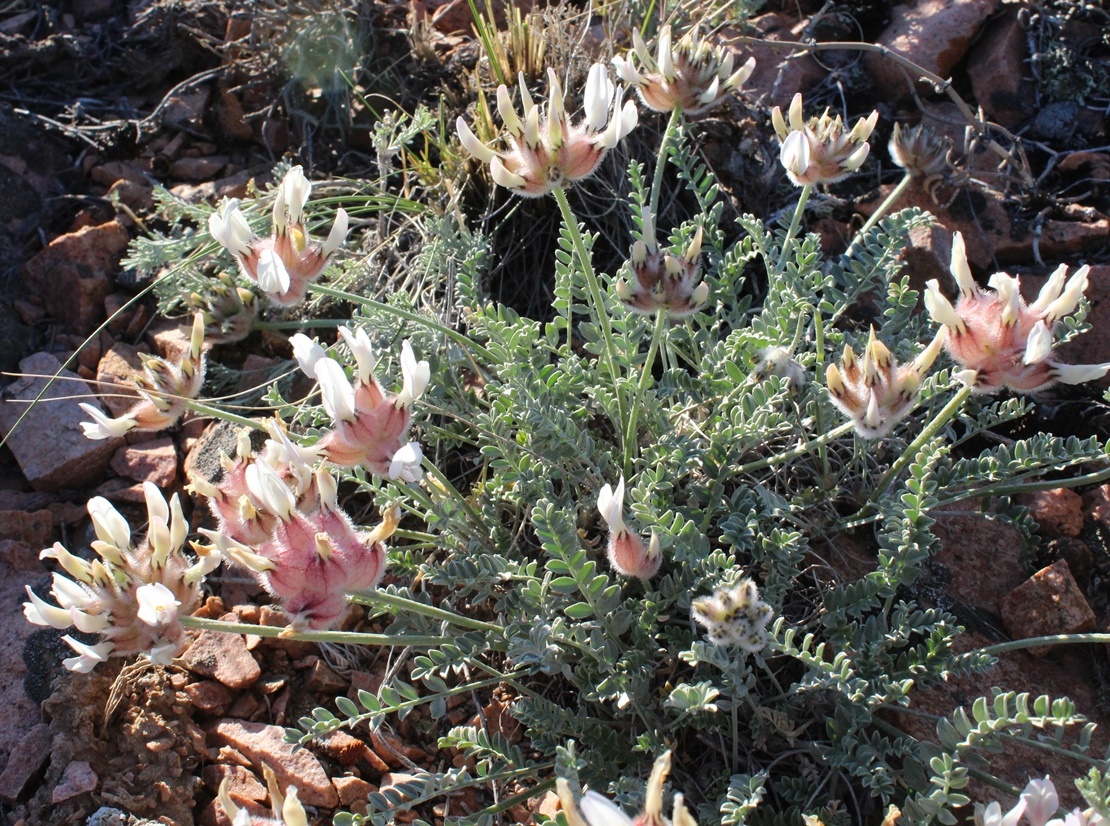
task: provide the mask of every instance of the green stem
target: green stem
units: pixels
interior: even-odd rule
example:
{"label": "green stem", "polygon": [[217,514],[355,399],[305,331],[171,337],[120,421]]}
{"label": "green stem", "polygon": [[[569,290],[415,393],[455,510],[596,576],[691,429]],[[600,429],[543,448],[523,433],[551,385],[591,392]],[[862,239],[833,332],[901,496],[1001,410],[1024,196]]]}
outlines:
{"label": "green stem", "polygon": [[850,432],[855,425],[851,422],[846,422],[833,430],[787,451],[747,464],[743,465],[731,472],[731,475],[735,476],[778,465],[808,453],[816,447],[826,444]]}
{"label": "green stem", "polygon": [[211,406],[197,400],[187,400],[186,405],[189,410],[204,416],[208,416],[244,426],[249,428],[268,432],[263,422],[258,420],[236,415],[220,408]]}
{"label": "green stem", "polygon": [[[824,362],[824,325],[819,306],[814,309],[815,343],[816,358],[815,365],[815,375],[818,380],[822,380],[824,372],[823,368]],[[822,477],[823,483],[828,480],[830,473],[826,444],[817,445],[818,457],[822,470]],[[823,400],[820,396],[815,400],[816,408],[816,418],[818,430],[823,432],[825,429]]]}
{"label": "green stem", "polygon": [[374,590],[369,592],[347,594],[349,602],[372,607],[383,606],[410,612],[471,629],[499,634],[504,630],[502,626],[474,619],[397,594],[379,590]]}
{"label": "green stem", "polygon": [[623,447],[624,471],[626,478],[631,478],[633,454],[636,450],[637,441],[636,436],[637,416],[643,401],[643,396],[652,375],[654,362],[667,324],[667,315],[665,310],[661,310],[656,313],[656,319],[648,351],[640,375],[632,405],[628,414]]}
{"label": "green stem", "polygon": [[405,635],[392,635],[337,631],[294,631],[287,627],[261,626],[243,623],[236,623],[197,617],[182,617],[178,620],[185,627],[229,633],[235,633],[300,641],[346,643],[350,644],[401,647],[413,646],[432,647],[454,642],[457,638],[449,636]]}
{"label": "green stem", "polygon": [[971,385],[964,385],[921,432],[883,475],[879,479],[867,504],[874,505],[885,491],[887,487],[915,457],[921,448],[939,432],[959,410],[971,394],[972,390]]}
{"label": "green stem", "polygon": [[804,185],[801,190],[793,216],[784,239],[779,259],[776,268],[777,272],[781,274],[784,270],[789,253],[790,245],[800,225],[804,210],[812,189],[812,185]]}
{"label": "green stem", "polygon": [[682,116],[681,109],[675,107],[672,111],[661,140],[654,172],[649,204],[653,218],[658,218],[658,205],[661,193],[662,179],[670,144],[676,134]]}
{"label": "green stem", "polygon": [[1051,635],[1004,642],[980,648],[979,653],[994,655],[1009,651],[1054,645],[1071,644],[1102,643],[1110,643],[1110,633],[1090,632],[1092,633],[1082,633]]}
{"label": "green stem", "polygon": [[862,237],[878,223],[895,202],[899,199],[911,182],[913,178],[912,174],[907,173],[872,214],[858,232],[844,254],[849,257],[860,245]]}
{"label": "green stem", "polygon": [[498,361],[491,352],[461,333],[417,313],[372,299],[357,295],[318,283],[311,283],[308,291],[336,298],[389,314],[394,316],[426,327],[444,335],[465,349],[474,353],[482,358],[490,365]]}
{"label": "green stem", "polygon": [[596,317],[602,332],[606,350],[605,354],[613,389],[617,402],[618,427],[626,418],[623,406],[623,397],[620,391],[616,345],[614,340],[611,321],[606,307],[602,290],[578,223],[567,199],[565,189],[561,186],[556,186],[552,191],[560,210],[563,220],[571,239],[582,270],[585,275],[587,286]]}

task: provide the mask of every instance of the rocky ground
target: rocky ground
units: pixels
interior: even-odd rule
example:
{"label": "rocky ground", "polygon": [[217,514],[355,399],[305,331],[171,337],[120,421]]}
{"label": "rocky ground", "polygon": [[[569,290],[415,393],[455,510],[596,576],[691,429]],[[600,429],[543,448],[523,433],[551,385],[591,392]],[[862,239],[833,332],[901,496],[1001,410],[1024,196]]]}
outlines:
{"label": "rocky ground", "polygon": [[[294,157],[315,173],[358,174],[373,167],[359,124],[337,136],[312,117],[313,94],[266,46],[296,21],[272,11],[249,14],[232,2],[13,1],[0,18],[0,256],[5,265],[0,308],[0,369],[9,374],[0,413],[0,616],[0,699],[0,814],[9,824],[81,824],[103,807],[168,824],[228,824],[213,795],[224,777],[240,800],[261,807],[267,799],[260,767],[270,765],[283,786],[293,782],[321,824],[340,806],[358,812],[369,791],[398,784],[420,766],[456,758],[435,751],[435,725],[415,712],[388,734],[341,733],[296,754],[282,741],[283,727],[334,696],[378,687],[386,664],[305,643],[203,632],[173,669],[103,667],[87,678],[63,673],[57,633],[36,630],[22,618],[23,586],[48,577],[37,552],[57,541],[78,549],[91,537],[84,503],[93,495],[105,496],[141,521],[142,481],[175,492],[210,445],[207,420],[195,418],[166,434],[92,443],[82,437],[76,397],[92,392],[85,381],[118,388],[104,400],[114,414],[128,407],[126,387],[146,351],[171,356],[188,335],[177,321],[158,319],[123,260],[129,241],[143,232],[157,185],[189,203],[242,195],[283,156]],[[752,197],[778,170],[767,166],[754,175],[751,148],[733,140],[733,118],[765,122],[769,106],[787,104],[794,92],[875,102],[885,121],[925,122],[952,135],[968,175],[911,186],[900,206],[919,205],[938,216],[938,228],[915,235],[906,260],[916,281],[945,276],[951,231],[963,231],[975,271],[1020,273],[1032,292],[1057,263],[1091,263],[1091,332],[1069,345],[1073,362],[1110,362],[1110,157],[1105,88],[1067,97],[1043,19],[1051,12],[1064,23],[1050,32],[1097,69],[1108,64],[1110,15],[1096,11],[1067,20],[1055,7],[990,0],[918,0],[889,9],[885,3],[770,3],[747,29],[726,26],[719,36],[760,61],[743,102],[728,116],[702,122],[708,158],[743,211],[765,203],[764,217],[780,206]],[[1045,492],[1028,501],[1042,529],[1040,571],[1029,580],[1012,531],[979,515],[959,511],[940,516],[944,552],[928,567],[921,594],[951,609],[969,629],[968,646],[1046,633],[1110,628],[1110,486],[1092,490]],[[368,2],[351,11],[350,19],[372,31],[376,56],[408,80],[393,95],[404,104],[453,95],[453,65],[474,64],[467,3],[422,0],[411,8]],[[1074,647],[1065,651],[1010,654],[983,684],[955,683],[918,700],[923,709],[945,712],[997,681],[1071,698],[1093,718],[1110,722],[1110,667],[1103,647]],[[774,41],[809,39],[878,42],[945,78],[989,120],[1023,139],[1025,158],[1002,168],[987,141],[964,145],[966,119],[949,97],[917,84],[882,54],[844,48],[806,54],[774,46]],[[897,181],[877,144],[879,163],[853,200],[828,196],[809,218],[830,252],[841,251],[850,233]],[[1033,427],[1105,438],[1110,427],[1099,389],[1081,388],[1042,399]],[[203,612],[262,626],[283,622],[246,583],[226,578]],[[258,384],[290,351],[282,335],[254,339],[238,360],[243,387]],[[478,718],[519,741],[508,698],[497,693],[450,708],[451,725]],[[1073,777],[1080,767],[1017,751],[1004,757],[1018,786],[1027,773]],[[476,796],[443,802],[428,817],[466,812],[479,804]],[[531,811],[520,806],[507,817],[524,823]],[[926,737],[912,717],[897,722]],[[124,823],[103,810],[97,823]],[[606,34],[600,24],[589,29],[595,43]]]}

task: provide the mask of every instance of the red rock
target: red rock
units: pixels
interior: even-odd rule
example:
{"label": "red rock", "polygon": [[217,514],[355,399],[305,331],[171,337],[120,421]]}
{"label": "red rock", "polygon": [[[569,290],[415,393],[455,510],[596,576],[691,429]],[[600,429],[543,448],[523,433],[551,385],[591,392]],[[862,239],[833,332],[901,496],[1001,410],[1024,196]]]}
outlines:
{"label": "red rock", "polygon": [[101,394],[101,399],[113,416],[120,416],[129,411],[141,399],[135,388],[134,381],[136,376],[142,375],[142,361],[139,356],[139,351],[129,344],[119,341],[113,344],[101,358],[97,368],[97,388]]}
{"label": "red rock", "polygon": [[[1000,0],[920,0],[912,5],[896,5],[891,11],[891,22],[876,42],[943,79],[947,79],[951,71],[964,56],[984,20],[998,8]],[[894,61],[878,53],[864,53],[863,61],[880,95],[898,98],[910,93],[909,82],[917,81],[918,91],[931,91],[931,86],[921,81]]]}
{"label": "red rock", "polygon": [[181,656],[184,665],[192,673],[212,678],[232,689],[249,688],[261,675],[261,670],[257,662],[247,649],[242,635],[205,629],[201,631],[197,638]]}
{"label": "red rock", "polygon": [[95,790],[99,781],[98,776],[89,763],[84,761],[72,761],[65,768],[60,782],[52,791],[51,800],[55,804],[68,800],[81,794]]}
{"label": "red rock", "polygon": [[94,166],[88,173],[91,180],[108,188],[118,181],[123,180],[142,185],[147,185],[151,182],[147,171],[133,164],[120,161],[110,161]]}
{"label": "red rock", "polygon": [[203,125],[203,117],[208,105],[210,94],[207,87],[197,87],[192,91],[174,94],[168,98],[162,110],[163,121],[167,125],[175,127],[186,127],[197,128]]}
{"label": "red rock", "polygon": [[204,680],[184,686],[182,690],[189,699],[194,708],[207,714],[218,715],[225,713],[231,704],[233,697],[230,689],[220,683],[213,680]]}
{"label": "red rock", "polygon": [[201,775],[205,784],[213,793],[217,792],[222,782],[225,778],[229,781],[228,791],[237,798],[263,803],[268,801],[268,793],[266,788],[252,772],[245,768],[237,765],[213,764],[204,767]]}
{"label": "red rock", "polygon": [[337,673],[319,658],[312,665],[312,670],[307,683],[308,690],[318,693],[334,696],[345,691],[349,684],[348,680]]}
{"label": "red rock", "polygon": [[229,745],[250,759],[257,772],[265,764],[274,771],[280,788],[284,789],[291,785],[297,787],[301,801],[307,805],[333,808],[338,805],[339,797],[318,759],[307,749],[300,749],[294,753],[292,744],[284,742],[284,728],[226,718],[219,721],[211,730],[211,739],[215,745]]}
{"label": "red rock", "polygon": [[170,174],[174,179],[195,182],[209,181],[218,176],[227,164],[229,159],[225,156],[213,156],[193,158],[188,157],[179,159],[172,164]]}
{"label": "red rock", "polygon": [[97,226],[91,226],[59,237],[21,267],[19,275],[26,290],[41,297],[47,310],[69,330],[84,335],[95,329],[104,319],[104,299],[112,291],[115,275],[129,239],[126,229],[118,222],[113,221]]}
{"label": "red rock", "polygon": [[[388,790],[392,790],[396,791],[397,787],[402,786],[408,783],[420,780],[417,776],[409,773],[397,772],[392,772],[382,776],[380,785],[380,789],[383,794],[388,794]],[[409,800],[408,796],[401,794],[399,795],[402,800]]]}
{"label": "red rock", "polygon": [[342,765],[346,767],[355,765],[362,761],[368,761],[373,753],[366,743],[341,730],[330,733],[318,741],[319,750],[324,754],[334,759]]}
{"label": "red rock", "polygon": [[188,351],[191,345],[192,320],[185,322],[169,319],[165,319],[152,325],[147,332],[147,339],[158,355],[167,360],[173,362],[179,361]]}
{"label": "red rock", "polygon": [[119,201],[137,213],[149,213],[153,208],[153,187],[124,180],[113,183],[107,194],[109,198],[118,197]]}
{"label": "red rock", "polygon": [[1081,496],[1069,489],[1060,488],[1051,490],[1040,491],[1022,496],[1019,502],[1030,509],[1031,514],[1041,527],[1053,534],[1069,537],[1078,537],[1082,531],[1084,522]]}
{"label": "red rock", "polygon": [[242,103],[237,95],[229,89],[222,89],[220,94],[216,109],[219,125],[228,136],[238,140],[250,140],[253,136],[253,128],[246,122]]}
{"label": "red rock", "polygon": [[[92,396],[89,386],[73,373],[62,369],[59,361],[49,353],[38,353],[20,361],[20,370],[28,376],[10,385],[5,394],[8,401],[0,406],[0,429],[6,437],[26,411],[14,438],[9,438],[8,445],[27,480],[35,490],[53,490],[79,487],[90,484],[101,478],[112,454],[123,445],[123,439],[92,440],[85,438],[80,423],[90,419],[73,396]],[[47,387],[48,379],[33,376],[56,376],[60,378]],[[29,406],[20,402],[33,402],[38,397],[38,402]]]}
{"label": "red rock", "polygon": [[341,805],[348,808],[355,814],[365,814],[369,795],[377,790],[372,784],[357,777],[344,776],[333,778],[332,782],[338,793]]}
{"label": "red rock", "polygon": [[[1059,634],[1077,633],[1092,630],[1095,626],[1096,617],[1072,575],[1066,561],[1060,560],[1052,565],[1040,570],[1009,594],[1003,601],[1001,607],[1002,618],[1012,637],[1016,640]],[[1028,649],[1034,656],[1043,656],[1051,650],[1051,645]]]}
{"label": "red rock", "polygon": [[121,476],[140,481],[149,481],[164,490],[172,486],[176,479],[178,460],[174,440],[166,437],[123,448],[116,452],[111,461],[111,467]]}
{"label": "red rock", "polygon": [[49,724],[39,723],[26,733],[11,751],[3,771],[0,775],[0,799],[7,803],[14,803],[24,790],[31,779],[41,771],[49,758],[52,739]]}
{"label": "red rock", "polygon": [[1001,14],[986,25],[984,35],[975,45],[968,62],[968,71],[975,97],[989,118],[1008,128],[1014,127],[1028,116],[1030,91],[1025,65],[1028,55],[1027,34],[1018,19],[1018,7],[1010,6],[1003,9]]}
{"label": "red rock", "polygon": [[0,561],[8,565],[12,570],[36,575],[40,575],[42,571],[42,566],[38,556],[42,549],[41,545],[32,545],[18,540],[0,539]]}
{"label": "red rock", "polygon": [[28,325],[33,325],[43,320],[46,316],[46,312],[41,303],[37,303],[33,300],[18,299],[12,302],[22,321]]}
{"label": "red rock", "polygon": [[[742,96],[758,101],[767,106],[787,107],[795,93],[810,89],[826,76],[827,72],[812,55],[799,53],[787,48],[777,48],[760,44],[754,45],[739,42],[734,39],[746,33],[726,26],[717,36],[735,54],[735,65],[740,66],[750,57],[756,57],[756,65],[752,74],[739,91]],[[749,24],[752,38],[769,41],[798,41],[807,23],[775,11],[752,18]]]}
{"label": "red rock", "polygon": [[1102,523],[1105,527],[1110,528],[1110,484],[1104,484],[1099,487],[1084,494],[1083,501],[1086,512],[1093,518]]}
{"label": "red rock", "polygon": [[237,389],[240,394],[261,393],[273,379],[276,367],[283,361],[276,358],[263,356],[256,354],[250,354],[242,363]]}
{"label": "red rock", "polygon": [[33,512],[6,510],[0,511],[0,536],[42,548],[49,546],[53,531],[53,521],[51,512],[45,508]]}

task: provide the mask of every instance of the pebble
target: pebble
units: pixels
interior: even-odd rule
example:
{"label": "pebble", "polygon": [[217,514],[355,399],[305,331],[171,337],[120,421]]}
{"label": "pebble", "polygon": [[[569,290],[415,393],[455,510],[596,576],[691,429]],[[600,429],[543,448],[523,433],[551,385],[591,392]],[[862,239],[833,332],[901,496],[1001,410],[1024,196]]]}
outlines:
{"label": "pebble", "polygon": [[[1060,560],[1040,570],[1004,598],[1001,607],[1002,618],[1012,638],[1017,640],[1050,635],[1084,632],[1094,629],[1096,618],[1070,571],[1066,561]],[[1028,649],[1034,656],[1043,656],[1052,650],[1052,646],[1040,646]]]}

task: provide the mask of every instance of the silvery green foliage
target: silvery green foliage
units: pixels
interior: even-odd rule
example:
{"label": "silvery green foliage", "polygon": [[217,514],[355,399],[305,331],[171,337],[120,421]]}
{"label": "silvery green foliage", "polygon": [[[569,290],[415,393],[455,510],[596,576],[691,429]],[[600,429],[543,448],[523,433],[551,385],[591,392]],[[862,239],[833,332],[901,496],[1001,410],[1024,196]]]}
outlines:
{"label": "silvery green foliage", "polygon": [[[408,784],[372,795],[370,815],[339,815],[336,824],[377,823],[462,786],[546,781],[554,768],[635,808],[639,774],[666,747],[675,750],[675,780],[704,823],[795,822],[805,813],[829,823],[875,820],[893,803],[913,822],[954,822],[969,770],[989,771],[990,749],[1007,737],[1083,723],[1067,703],[1000,693],[941,723],[939,746],[917,740],[890,723],[916,690],[994,665],[986,653],[957,653],[958,621],[923,599],[915,585],[937,547],[931,510],[987,494],[996,517],[1028,522],[1009,499],[1047,473],[1105,456],[1099,442],[1039,435],[968,455],[966,445],[978,432],[1024,414],[1027,402],[973,400],[932,437],[915,446],[898,474],[886,473],[955,391],[948,369],[936,369],[923,383],[920,407],[880,443],[857,444],[851,434],[817,443],[842,422],[823,388],[823,370],[849,344],[861,350],[871,323],[902,364],[911,361],[932,333],[897,259],[909,231],[930,219],[911,209],[884,219],[860,241],[850,260],[824,261],[815,236],[794,238],[782,257],[786,231],[745,215],[736,228],[720,226],[719,187],[688,145],[680,141],[669,157],[700,211],[675,228],[659,227],[661,244],[680,254],[700,226],[706,240],[701,264],[711,297],[702,312],[662,329],[659,358],[640,389],[654,319],[627,313],[610,286],[619,273],[602,274],[604,314],[593,303],[571,229],[563,225],[556,254],[553,318],[535,321],[489,299],[481,288],[487,241],[443,218],[429,225],[420,264],[454,304],[451,317],[401,323],[390,307],[363,307],[357,318],[386,353],[404,336],[433,362],[433,377],[417,420],[431,459],[445,474],[418,490],[350,475],[379,501],[404,500],[426,533],[409,548],[399,542],[390,559],[398,594],[496,624],[499,632],[454,631],[452,644],[417,652],[378,689],[307,716],[289,738],[302,743],[340,727],[386,727],[422,705],[440,719],[455,696],[505,683],[517,697],[511,713],[524,726],[527,752],[496,733],[468,726],[452,728],[440,742],[464,755],[463,767],[421,774]],[[751,576],[774,613],[770,645],[758,654],[713,646],[690,620],[691,601]],[[663,569],[649,581],[627,580],[608,568],[596,494],[623,474],[627,480],[626,519],[643,535],[654,529],[663,549]],[[870,572],[848,580],[822,563],[850,529],[873,561]],[[805,372],[805,381],[754,371],[767,347],[787,350]],[[444,634],[443,622],[402,612],[385,633]],[[631,164],[629,215],[637,233],[648,186],[639,164]],[[622,444],[631,408],[636,409],[635,447]],[[484,823],[505,807],[495,805],[460,822]],[[752,310],[747,283],[764,294]],[[309,408],[298,415],[305,426],[317,421]],[[596,238],[581,228],[587,251]],[[393,307],[414,310],[399,296]]]}

